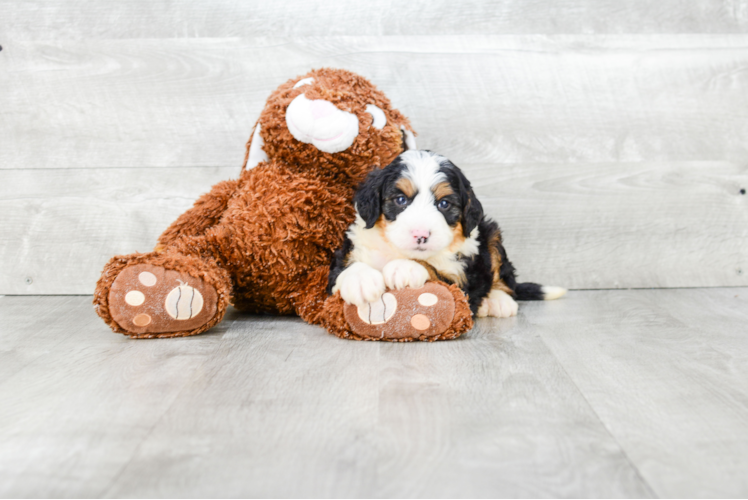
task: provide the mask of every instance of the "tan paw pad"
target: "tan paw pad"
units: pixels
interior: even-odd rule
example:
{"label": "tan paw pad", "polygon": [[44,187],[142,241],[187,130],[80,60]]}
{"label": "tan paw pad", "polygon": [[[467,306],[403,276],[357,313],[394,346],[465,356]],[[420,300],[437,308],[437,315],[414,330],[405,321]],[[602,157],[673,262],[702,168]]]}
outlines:
{"label": "tan paw pad", "polygon": [[157,278],[154,274],[150,272],[145,271],[138,274],[138,281],[145,286],[150,287],[154,286],[157,282]]}
{"label": "tan paw pad", "polygon": [[128,292],[125,296],[125,301],[128,305],[136,307],[142,305],[145,300],[145,296],[142,292],[135,290]]}
{"label": "tan paw pad", "polygon": [[137,314],[133,319],[133,323],[138,326],[142,326],[140,327],[146,326],[151,323],[151,317],[147,314]]}
{"label": "tan paw pad", "polygon": [[437,296],[431,293],[423,293],[418,296],[418,301],[421,305],[429,307],[435,305],[439,300]]}
{"label": "tan paw pad", "polygon": [[422,314],[417,314],[411,317],[411,324],[416,330],[423,331],[428,329],[431,323],[428,317]]}

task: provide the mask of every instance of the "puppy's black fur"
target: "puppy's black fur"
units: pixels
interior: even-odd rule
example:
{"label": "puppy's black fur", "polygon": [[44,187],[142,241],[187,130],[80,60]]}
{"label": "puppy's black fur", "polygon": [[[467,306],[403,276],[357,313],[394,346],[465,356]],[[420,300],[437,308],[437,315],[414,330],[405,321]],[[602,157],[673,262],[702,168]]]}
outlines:
{"label": "puppy's black fur", "polygon": [[[459,206],[462,210],[460,223],[462,223],[463,231],[463,235],[467,237],[477,225],[481,222],[484,217],[483,208],[474,193],[470,183],[459,168],[448,160],[441,167],[439,171],[447,177],[448,181],[459,197]],[[459,221],[452,222],[448,218],[447,221],[452,227]]]}
{"label": "puppy's black fur", "polygon": [[[517,283],[515,268],[509,260],[502,242],[501,232],[497,223],[484,215],[482,205],[475,195],[469,181],[458,167],[448,160],[441,163],[440,171],[445,175],[454,193],[446,197],[450,203],[450,208],[440,211],[449,225],[455,227],[458,223],[462,224],[463,236],[468,237],[477,225],[479,249],[478,254],[470,257],[462,257],[465,278],[461,287],[468,298],[471,311],[475,315],[483,300],[494,287],[505,290],[518,300],[543,300],[544,296],[540,285],[533,283]],[[406,167],[402,159],[398,157],[384,169],[372,171],[359,188],[354,198],[356,208],[367,229],[372,228],[381,216],[392,222],[408,205],[398,205],[393,201],[398,197],[407,196],[396,185]],[[354,246],[346,234],[343,245],[335,252],[330,268],[327,291],[330,295],[338,277],[348,265],[348,257]],[[439,279],[451,284],[451,280],[440,274],[438,269],[434,269]]]}
{"label": "puppy's black fur", "polygon": [[358,189],[354,197],[354,203],[359,214],[365,222],[367,229],[371,229],[382,214],[387,220],[391,221],[395,220],[398,214],[406,209],[408,205],[400,207],[392,202],[392,198],[404,194],[394,186],[398,179],[402,176],[402,172],[406,167],[399,155],[393,162],[383,169],[372,171]]}

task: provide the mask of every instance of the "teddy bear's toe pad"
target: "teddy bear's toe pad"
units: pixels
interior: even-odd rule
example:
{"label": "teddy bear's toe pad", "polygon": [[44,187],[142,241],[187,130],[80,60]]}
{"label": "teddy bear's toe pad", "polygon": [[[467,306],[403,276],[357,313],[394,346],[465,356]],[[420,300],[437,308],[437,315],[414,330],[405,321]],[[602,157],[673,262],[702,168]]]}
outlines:
{"label": "teddy bear's toe pad", "polygon": [[419,289],[407,288],[399,290],[391,290],[382,295],[381,300],[359,307],[347,303],[344,308],[344,316],[354,334],[365,338],[398,340],[419,339],[437,336],[447,330],[453,320],[455,311],[455,299],[447,287],[437,283],[428,283]]}
{"label": "teddy bear's toe pad", "polygon": [[148,264],[138,264],[126,268],[119,274],[113,283],[109,293],[109,307],[112,318],[123,328],[133,334],[162,333],[194,330],[204,325],[217,313],[217,295],[215,289],[201,280],[184,273]]}

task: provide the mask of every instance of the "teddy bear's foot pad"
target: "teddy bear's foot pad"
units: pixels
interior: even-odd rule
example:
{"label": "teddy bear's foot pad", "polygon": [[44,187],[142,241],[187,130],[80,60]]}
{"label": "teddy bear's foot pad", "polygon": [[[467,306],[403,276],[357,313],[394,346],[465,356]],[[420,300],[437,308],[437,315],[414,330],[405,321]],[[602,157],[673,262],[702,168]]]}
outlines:
{"label": "teddy bear's foot pad", "polygon": [[216,313],[217,307],[217,294],[214,288],[201,280],[184,273],[148,264],[138,264],[126,268],[119,274],[113,283],[109,293],[109,305],[111,316],[122,328],[135,335],[190,331],[199,328],[211,320]]}
{"label": "teddy bear's foot pad", "polygon": [[423,287],[415,289],[390,290],[384,293],[379,301],[358,307],[347,303],[344,308],[344,315],[353,333],[364,338],[387,340],[406,340],[425,339],[437,336],[445,332],[452,322],[455,311],[455,299],[447,287],[437,283],[427,283]]}

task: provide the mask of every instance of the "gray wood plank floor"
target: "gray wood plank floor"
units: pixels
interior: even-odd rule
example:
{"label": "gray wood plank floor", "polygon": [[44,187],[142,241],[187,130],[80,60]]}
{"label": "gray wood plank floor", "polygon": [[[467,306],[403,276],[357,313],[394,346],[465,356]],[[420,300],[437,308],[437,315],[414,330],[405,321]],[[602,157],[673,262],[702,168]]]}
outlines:
{"label": "gray wood plank floor", "polygon": [[0,496],[118,497],[137,496],[483,497],[520,496],[605,497],[748,496],[748,344],[748,288],[709,289],[578,291],[555,303],[522,303],[518,318],[479,321],[475,329],[459,341],[408,345],[343,341],[295,318],[249,316],[230,311],[223,323],[209,333],[194,338],[136,341],[112,334],[93,313],[88,296],[0,296]]}

